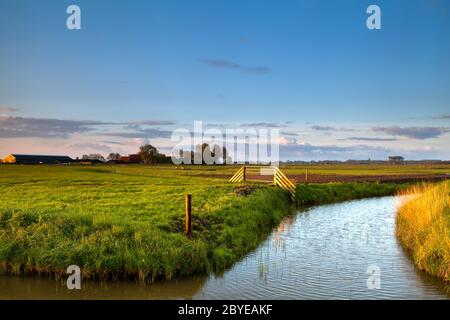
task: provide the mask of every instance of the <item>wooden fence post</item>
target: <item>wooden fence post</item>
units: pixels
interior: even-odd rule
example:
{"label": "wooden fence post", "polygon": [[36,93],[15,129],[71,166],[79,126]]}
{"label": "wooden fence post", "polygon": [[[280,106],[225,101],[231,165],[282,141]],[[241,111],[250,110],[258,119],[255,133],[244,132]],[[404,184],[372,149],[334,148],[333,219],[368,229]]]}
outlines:
{"label": "wooden fence post", "polygon": [[191,238],[191,195],[187,193],[186,196],[186,238],[189,239]]}
{"label": "wooden fence post", "polygon": [[246,167],[244,164],[243,171],[243,180],[245,183],[246,179]]}
{"label": "wooden fence post", "polygon": [[306,167],[305,174],[305,185],[309,184],[308,183],[308,170]]}

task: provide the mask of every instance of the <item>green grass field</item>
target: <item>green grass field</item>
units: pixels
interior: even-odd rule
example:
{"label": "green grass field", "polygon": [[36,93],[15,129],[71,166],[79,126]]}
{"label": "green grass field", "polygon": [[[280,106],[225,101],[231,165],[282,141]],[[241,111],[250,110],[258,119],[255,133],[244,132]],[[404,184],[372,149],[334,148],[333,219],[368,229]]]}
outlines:
{"label": "green grass field", "polygon": [[[63,274],[67,265],[74,264],[84,267],[83,276],[104,278],[118,276],[138,278],[144,282],[160,277],[167,278],[225,268],[241,256],[259,244],[261,240],[289,210],[290,205],[283,191],[270,187],[262,187],[249,197],[237,195],[236,186],[222,179],[195,177],[196,170],[174,170],[173,166],[148,167],[139,166],[27,166],[0,165],[0,185],[2,192],[0,199],[0,260],[2,273],[46,273]],[[193,229],[193,240],[187,241],[184,234],[185,196],[187,192],[192,193]]]}
{"label": "green grass field", "polygon": [[[232,184],[220,176],[232,174],[237,167],[210,166],[187,166],[182,170],[172,166],[109,165],[89,166],[36,166],[0,165],[0,274],[50,274],[58,276],[65,274],[67,266],[74,264],[83,268],[83,277],[96,279],[124,277],[138,279],[144,282],[160,278],[169,278],[225,269],[257,246],[293,207],[284,191],[266,184],[262,185],[250,184],[250,189],[257,188],[249,195],[244,195],[238,190],[243,184]],[[310,205],[364,197],[388,195],[396,191],[400,186],[385,184],[352,184],[298,185],[298,204]],[[192,194],[193,238],[186,241],[184,232],[186,192]],[[432,171],[447,169],[431,168]]]}

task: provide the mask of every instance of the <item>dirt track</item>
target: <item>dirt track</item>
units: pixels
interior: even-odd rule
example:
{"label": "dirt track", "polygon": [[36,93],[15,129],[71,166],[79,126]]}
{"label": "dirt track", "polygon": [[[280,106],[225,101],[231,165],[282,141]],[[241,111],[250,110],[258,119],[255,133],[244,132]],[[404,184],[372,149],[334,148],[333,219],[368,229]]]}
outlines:
{"label": "dirt track", "polygon": [[[308,182],[313,183],[345,182],[372,182],[389,183],[387,182],[396,183],[414,182],[427,181],[437,181],[449,179],[450,175],[440,174],[434,174],[430,175],[422,174],[413,174],[391,175],[348,175],[326,174],[308,174]],[[286,176],[295,183],[304,183],[305,179],[305,174],[291,175]],[[247,176],[247,180],[261,180],[270,181],[274,178],[271,176]],[[209,176],[212,177],[216,177],[231,178],[231,176],[220,175],[222,176]]]}
{"label": "dirt track", "polygon": [[[397,183],[411,182],[422,181],[437,181],[446,179],[450,178],[450,175],[426,175],[420,174],[386,175],[318,175],[310,174],[308,177],[308,181],[312,183],[344,182],[375,182],[388,183],[386,182]],[[305,175],[287,175],[291,180],[297,183],[303,183],[305,179]]]}

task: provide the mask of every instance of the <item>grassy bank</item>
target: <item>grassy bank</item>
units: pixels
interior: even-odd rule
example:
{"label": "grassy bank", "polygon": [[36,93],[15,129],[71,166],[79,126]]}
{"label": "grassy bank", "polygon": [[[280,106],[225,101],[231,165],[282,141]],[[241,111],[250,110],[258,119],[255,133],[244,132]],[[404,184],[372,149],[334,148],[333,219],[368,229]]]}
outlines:
{"label": "grassy bank", "polygon": [[[269,187],[260,187],[249,195],[236,191],[236,186],[222,179],[208,179],[196,177],[190,170],[180,171],[170,167],[118,166],[81,167],[43,166],[0,166],[0,186],[2,190],[0,198],[0,272],[4,274],[42,274],[65,275],[66,267],[72,264],[82,267],[84,278],[111,278],[124,277],[150,281],[156,278],[170,278],[221,269],[229,266],[244,254],[255,248],[291,208],[287,196],[280,190]],[[184,238],[184,196],[186,192],[192,193],[193,209],[193,239],[189,241]]]}
{"label": "grassy bank", "polygon": [[408,192],[415,194],[414,198],[406,202],[399,208],[397,218],[397,236],[402,245],[410,251],[414,262],[417,267],[450,283],[450,182],[449,181],[436,185],[426,185],[413,188]]}
{"label": "grassy bank", "polygon": [[[145,281],[223,270],[256,247],[293,207],[285,191],[265,185],[245,187],[229,183],[227,179],[215,177],[209,173],[231,170],[226,167],[212,167],[202,166],[177,169],[173,166],[38,166],[5,166],[0,167],[0,274],[50,274],[64,277],[67,266],[74,264],[83,268],[83,278],[105,279],[110,278],[134,278]],[[298,205],[302,206],[313,205],[392,194],[402,186],[391,184],[361,183],[335,183],[318,185],[297,185]],[[185,193],[192,193],[193,231],[193,240],[186,240],[184,235],[185,211]]]}
{"label": "grassy bank", "polygon": [[407,184],[379,183],[329,183],[327,184],[311,184],[307,185],[301,184],[297,185],[296,190],[296,199],[298,206],[305,206],[325,204],[372,197],[378,197],[392,195],[398,191],[407,187]]}

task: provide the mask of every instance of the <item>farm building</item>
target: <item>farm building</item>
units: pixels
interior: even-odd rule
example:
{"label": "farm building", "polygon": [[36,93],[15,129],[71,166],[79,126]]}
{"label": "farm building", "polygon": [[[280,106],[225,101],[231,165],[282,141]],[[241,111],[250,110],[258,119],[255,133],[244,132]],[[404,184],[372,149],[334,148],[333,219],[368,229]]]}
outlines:
{"label": "farm building", "polygon": [[138,154],[131,154],[128,156],[122,156],[119,158],[119,162],[126,163],[131,163],[133,164],[142,163],[142,159],[140,155]]}
{"label": "farm building", "polygon": [[70,163],[74,161],[74,160],[67,156],[49,155],[35,155],[13,154],[9,154],[3,161],[3,163],[14,164],[53,164]]}

